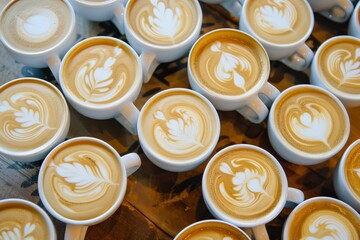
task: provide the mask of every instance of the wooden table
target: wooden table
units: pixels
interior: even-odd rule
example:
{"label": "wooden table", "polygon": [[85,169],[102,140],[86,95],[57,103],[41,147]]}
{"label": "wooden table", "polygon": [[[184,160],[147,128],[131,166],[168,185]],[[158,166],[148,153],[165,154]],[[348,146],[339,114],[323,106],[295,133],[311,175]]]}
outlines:
{"label": "wooden table", "polygon": [[[148,160],[141,149],[137,137],[130,134],[119,124],[114,120],[99,121],[87,118],[79,114],[71,108],[71,126],[67,139],[79,136],[91,136],[104,140],[114,147],[121,155],[131,152],[137,152],[142,160],[142,166],[136,173],[129,177],[127,192],[124,200],[121,206],[115,214],[107,220],[97,225],[89,227],[86,238],[90,240],[105,239],[165,239],[172,239],[181,229],[194,222],[205,219],[213,218],[207,209],[203,200],[201,190],[201,177],[207,161],[194,170],[182,173],[176,173],[168,172],[157,167]],[[285,170],[289,182],[289,186],[301,189],[307,198],[318,196],[335,196],[332,183],[332,176],[337,162],[347,146],[360,137],[360,108],[348,109],[351,120],[351,129],[350,136],[346,145],[338,154],[328,161],[314,166],[297,166],[282,159],[274,151],[269,142],[267,134],[267,121],[260,124],[253,124],[235,112],[219,112],[221,123],[221,136],[213,154],[226,146],[239,143],[245,143],[257,145],[271,152],[279,161]],[[39,198],[37,187],[38,172],[42,162],[25,163],[0,160],[0,199],[9,198],[24,198],[43,206]],[[187,56],[177,61],[166,64],[161,64],[150,81],[144,85],[135,105],[139,108],[154,94],[162,90],[175,87],[190,88],[186,71]],[[48,80],[58,86],[49,69],[36,69],[27,67],[17,63],[8,55],[2,45],[0,45],[0,84],[22,76],[37,77]],[[271,69],[270,82],[281,91],[293,85],[309,83],[309,71],[297,72],[290,69],[278,62],[271,62]],[[330,37],[347,33],[347,23],[341,24],[334,23],[316,14],[314,31],[307,43],[315,52],[320,44]],[[202,28],[202,34],[211,30],[224,27],[237,28],[238,24],[237,20],[229,15],[219,6],[202,4],[204,17]],[[79,40],[85,38],[96,35],[108,35],[127,41],[110,22],[92,23],[78,17]],[[280,239],[281,229],[291,209],[284,209],[279,216],[266,225],[272,239]],[[52,218],[58,233],[58,239],[63,239],[65,227],[64,223]],[[1,8],[9,0],[0,0]]]}

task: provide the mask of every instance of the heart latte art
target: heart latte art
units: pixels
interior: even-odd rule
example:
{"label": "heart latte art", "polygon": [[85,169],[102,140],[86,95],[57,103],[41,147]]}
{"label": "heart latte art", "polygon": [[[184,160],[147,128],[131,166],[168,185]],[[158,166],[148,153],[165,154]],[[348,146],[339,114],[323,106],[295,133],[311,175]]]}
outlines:
{"label": "heart latte art", "polygon": [[315,154],[328,152],[329,151],[340,144],[343,139],[343,134],[348,128],[343,110],[338,103],[329,96],[316,89],[312,90],[308,89],[300,89],[290,91],[280,99],[274,111],[274,117],[275,125],[283,139],[294,148],[307,153],[313,153]]}
{"label": "heart latte art", "polygon": [[217,156],[215,160],[211,162],[206,178],[206,186],[210,199],[214,203],[216,208],[230,217],[238,220],[251,221],[262,218],[274,209],[278,203],[281,196],[282,185],[277,166],[272,161],[269,157],[262,153],[252,149],[240,149],[235,148],[224,152]]}
{"label": "heart latte art", "polygon": [[198,14],[194,0],[144,0],[140,1],[130,1],[127,8],[127,20],[131,28],[139,38],[151,44],[167,46],[176,44],[184,41],[193,33],[198,19]]}
{"label": "heart latte art", "polygon": [[50,153],[47,158],[48,162],[44,170],[43,179],[43,189],[46,199],[54,210],[61,215],[68,218],[78,220],[84,220],[91,219],[100,215],[107,211],[114,203],[118,197],[122,180],[122,172],[117,157],[111,150],[99,143],[85,140],[80,140],[73,142],[68,142]]}

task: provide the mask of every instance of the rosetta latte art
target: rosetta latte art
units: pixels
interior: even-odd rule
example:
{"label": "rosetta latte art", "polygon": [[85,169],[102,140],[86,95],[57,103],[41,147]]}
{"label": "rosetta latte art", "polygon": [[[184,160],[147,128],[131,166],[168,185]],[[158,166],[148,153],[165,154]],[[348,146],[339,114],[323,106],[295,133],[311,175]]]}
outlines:
{"label": "rosetta latte art", "polygon": [[19,225],[11,229],[5,230],[1,230],[0,233],[0,240],[36,240],[36,236],[35,238],[32,234],[36,228],[35,224],[30,223],[26,223],[25,226],[21,226]]}

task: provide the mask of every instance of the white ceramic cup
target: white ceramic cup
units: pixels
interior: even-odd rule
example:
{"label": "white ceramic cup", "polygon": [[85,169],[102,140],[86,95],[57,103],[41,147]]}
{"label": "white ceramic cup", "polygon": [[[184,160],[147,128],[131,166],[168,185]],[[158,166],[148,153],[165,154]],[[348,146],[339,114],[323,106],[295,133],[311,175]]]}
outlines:
{"label": "white ceramic cup", "polygon": [[322,15],[331,20],[337,22],[344,22],[348,20],[354,8],[353,3],[349,0],[308,0],[309,3],[314,12],[318,12]]}
{"label": "white ceramic cup", "polygon": [[73,7],[76,13],[88,20],[100,22],[101,21],[107,21],[109,20],[113,22],[120,32],[120,33],[124,34],[123,23],[123,16],[124,8],[126,4],[127,0],[112,0],[98,1],[76,0],[69,0]]}
{"label": "white ceramic cup", "polygon": [[[332,157],[340,151],[346,143],[350,133],[350,122],[349,117],[345,108],[338,98],[328,91],[316,86],[304,84],[291,87],[283,91],[274,102],[270,111],[268,119],[268,134],[271,145],[280,156],[286,160],[295,164],[302,165],[314,165],[325,161]],[[278,107],[284,100],[289,98],[289,96],[300,95],[299,93],[311,93],[302,98],[305,100],[299,100],[290,107],[283,109],[284,114],[275,113]],[[285,138],[276,125],[275,116],[281,116],[278,122],[280,128],[292,130],[290,134],[291,141],[295,141],[300,148],[295,148],[293,144]],[[334,130],[341,123],[337,122],[340,118],[344,122],[341,130],[336,133],[340,139],[331,138],[333,147],[330,146],[328,142],[331,136],[335,134]],[[316,98],[312,99],[313,93],[324,95],[329,100],[321,100],[321,102]],[[330,116],[330,111],[334,111],[335,108],[340,113],[328,120],[326,116]],[[318,149],[321,143],[323,149],[313,153],[314,149]],[[284,117],[289,117],[289,123],[285,123]],[[324,144],[329,147],[324,150]],[[326,109],[326,104],[328,103],[329,109]]]}
{"label": "white ceramic cup", "polygon": [[359,17],[360,13],[360,2],[358,2],[349,21],[348,28],[348,34],[355,37],[360,38],[360,21]]}
{"label": "white ceramic cup", "polygon": [[[149,81],[153,73],[157,67],[161,63],[166,63],[174,61],[182,57],[187,54],[190,49],[199,36],[201,28],[202,22],[202,10],[199,2],[194,0],[193,2],[196,8],[197,16],[198,16],[196,22],[194,22],[195,26],[192,33],[184,40],[173,45],[159,45],[151,43],[146,41],[142,38],[132,29],[128,19],[129,11],[129,6],[136,0],[129,0],[126,6],[124,16],[124,24],[125,34],[127,39],[129,43],[135,50],[140,56],[141,62],[143,67],[144,79],[144,83]],[[165,24],[155,28],[160,30],[163,32],[170,27]],[[167,9],[173,14],[176,12],[171,9]],[[159,19],[163,23],[169,20]],[[159,1],[149,0],[145,0],[151,2],[157,2]],[[158,11],[154,5],[154,12]],[[160,0],[157,4],[159,4],[163,2]],[[158,21],[156,19],[154,22]]]}
{"label": "white ceramic cup", "polygon": [[[24,199],[14,198],[10,198],[6,199],[0,199],[0,212],[5,211],[10,208],[19,207],[22,209],[22,213],[29,210],[34,211],[39,215],[46,225],[47,233],[49,238],[36,238],[39,240],[57,240],[57,235],[56,230],[52,221],[45,211],[37,205],[29,201]],[[6,227],[6,221],[1,223],[4,229],[0,229],[0,236],[4,239],[19,239],[15,237],[20,235],[20,239],[34,239],[32,235],[34,231],[36,232],[37,225],[41,221],[36,217],[31,218],[26,220],[35,220],[35,222],[24,222],[18,221],[11,219],[10,224],[14,226],[14,220],[16,223],[16,229],[10,229]],[[18,215],[13,217],[19,217]],[[30,214],[28,216],[32,217]]]}
{"label": "white ceramic cup", "polygon": [[[65,223],[66,223],[65,240],[84,240],[88,226],[97,224],[109,218],[120,206],[126,193],[127,183],[127,177],[136,171],[141,166],[141,160],[136,153],[130,153],[124,156],[120,156],[114,148],[102,140],[90,137],[78,137],[66,141],[54,148],[45,159],[40,169],[38,179],[38,186],[40,198],[45,207],[49,212],[53,216],[57,219]],[[57,212],[49,202],[44,191],[44,176],[47,168],[52,157],[51,154],[64,146],[68,148],[70,144],[83,141],[89,141],[101,145],[110,151],[118,160],[121,171],[121,180],[118,186],[119,192],[114,203],[104,212],[93,218],[79,220],[66,217]],[[61,175],[66,182],[73,183],[74,188],[77,180],[75,176],[71,179],[71,175]],[[99,173],[102,178],[111,178],[112,176],[103,174],[109,169],[100,169],[100,172],[94,173],[99,179]],[[85,179],[83,180],[90,184],[84,186],[91,186],[92,181],[94,181],[94,176],[90,179]],[[70,200],[76,201],[77,194],[73,194],[76,196]],[[73,161],[68,161],[69,166]],[[89,166],[87,170],[88,171],[92,170]],[[85,176],[79,175],[80,179]],[[93,149],[88,149],[90,153]],[[81,198],[78,197],[79,203]],[[95,156],[98,153],[94,152]],[[81,193],[84,190],[80,190]]]}
{"label": "white ceramic cup", "polygon": [[[49,67],[56,78],[58,77],[58,72],[56,67],[57,59],[61,58],[67,51],[71,47],[73,46],[76,41],[77,34],[76,27],[76,19],[75,14],[73,8],[70,3],[66,0],[64,0],[70,12],[71,17],[70,22],[70,26],[66,34],[63,39],[59,39],[55,45],[48,49],[40,51],[27,51],[16,48],[12,43],[7,41],[2,34],[0,29],[0,38],[5,48],[8,52],[16,61],[31,67],[40,68]],[[40,21],[38,21],[32,30],[35,32],[41,32],[45,25]],[[2,15],[11,8],[14,3],[19,0],[12,0],[9,4],[5,6],[0,15],[0,22]],[[61,18],[57,20],[61,23]],[[29,16],[30,19],[33,16]]]}
{"label": "white ceramic cup", "polygon": [[[231,111],[235,110],[254,123],[261,123],[267,116],[269,111],[268,108],[280,93],[278,89],[268,82],[270,71],[270,62],[267,53],[261,44],[254,38],[250,35],[237,29],[217,29],[205,34],[199,38],[192,48],[189,54],[187,71],[191,88],[203,95],[214,105],[216,109],[226,111]],[[253,56],[260,58],[262,63],[266,65],[262,69],[263,72],[260,74],[256,73],[259,77],[254,85],[249,90],[242,94],[233,95],[221,94],[212,90],[205,88],[200,79],[196,77],[195,72],[191,67],[194,56],[195,49],[199,46],[201,47],[203,43],[207,43],[209,38],[214,42],[217,41],[216,37],[211,36],[221,36],[226,34],[229,35],[235,35],[238,40],[244,38],[247,43],[255,45],[258,51],[262,53],[257,56],[254,52]],[[238,62],[236,68],[241,68]],[[226,74],[230,74],[229,70]]]}
{"label": "white ceramic cup", "polygon": [[[257,35],[249,23],[249,20],[246,13],[249,2],[254,0],[239,1],[243,3],[242,4],[240,16],[240,22],[239,26],[240,30],[244,31],[255,37],[265,48],[269,56],[270,60],[278,60],[294,70],[301,71],[305,70],[310,64],[314,55],[312,51],[305,43],[308,38],[312,32],[314,24],[314,18],[312,10],[310,6],[306,0],[302,0],[307,6],[307,14],[310,18],[310,25],[308,31],[304,34],[302,38],[294,42],[286,44],[281,44],[268,41],[264,39]],[[282,13],[279,10],[278,13]]]}
{"label": "white ceramic cup", "polygon": [[199,0],[201,1],[210,4],[219,4],[233,15],[236,17],[240,17],[241,6],[240,1],[242,2],[245,0]]}
{"label": "white ceramic cup", "polygon": [[[78,43],[71,48],[64,57],[59,67],[60,62],[58,58],[59,77],[58,81],[63,91],[66,98],[75,109],[82,114],[90,118],[102,120],[114,118],[118,121],[132,134],[136,134],[136,127],[138,112],[134,104],[135,99],[138,97],[143,83],[142,80],[142,71],[140,59],[134,50],[126,43],[118,39],[111,37],[100,36],[86,39]],[[96,104],[82,100],[75,96],[66,86],[65,81],[71,81],[71,79],[66,79],[64,72],[68,71],[66,63],[72,59],[78,50],[84,48],[83,52],[88,51],[86,46],[94,44],[94,46],[100,45],[108,42],[113,45],[118,45],[127,50],[127,53],[135,60],[124,63],[128,68],[134,67],[136,71],[133,79],[126,78],[126,80],[131,85],[126,93],[116,99],[103,104]],[[90,75],[89,78],[93,77],[97,82],[96,72],[102,72],[106,77],[99,76],[99,84],[96,86],[104,87],[103,82],[105,85],[116,80],[112,73],[116,71],[111,64],[117,65],[114,57],[107,55],[108,59],[105,62],[101,53],[96,60],[103,65],[90,67],[85,66]],[[108,93],[108,97],[113,89],[113,88],[106,88]],[[89,65],[91,65],[92,59],[89,59]],[[82,79],[86,79],[86,75],[80,78]]]}
{"label": "white ceramic cup", "polygon": [[[360,138],[351,144],[346,150],[339,161],[336,168],[334,173],[333,180],[334,188],[338,198],[352,206],[352,207],[358,211],[360,211],[360,198],[359,194],[354,191],[354,188],[357,188],[360,177],[360,168],[355,168],[360,166],[358,163],[360,160],[360,147],[359,149],[360,142]],[[350,173],[352,176],[352,183],[349,182],[350,178],[349,179]]]}
{"label": "white ceramic cup", "polygon": [[[294,204],[298,204],[304,200],[304,195],[302,191],[297,189],[288,187],[288,183],[286,175],[278,160],[267,151],[257,146],[245,144],[236,144],[223,149],[213,156],[206,166],[202,180],[202,189],[203,197],[208,208],[214,217],[231,223],[239,227],[247,228],[251,228],[256,239],[269,239],[265,224],[277,217],[286,205],[292,206]],[[228,152],[238,150],[255,151],[271,160],[272,166],[277,169],[272,171],[279,176],[281,183],[279,195],[276,202],[272,201],[273,206],[260,216],[247,216],[252,220],[241,219],[227,214],[225,208],[219,206],[211,196],[208,189],[208,179],[209,171],[216,160]],[[245,162],[254,160],[250,157],[247,158],[243,156],[237,157],[236,152],[226,156],[232,157],[221,163],[220,168],[212,171],[217,173],[211,176],[220,180],[215,184],[213,180],[210,188],[217,188],[221,189],[212,195],[228,203],[228,208],[231,206],[236,209],[237,207],[248,208],[252,205],[257,203],[257,199],[267,194],[264,189],[260,190],[258,185],[260,184],[260,188],[264,188],[264,181],[268,182],[277,179],[275,178],[267,179],[267,175],[259,170],[259,161],[251,165],[257,169],[245,168],[241,165],[241,161]],[[231,188],[225,184],[216,185],[228,174],[233,175],[232,181],[233,187],[232,193],[224,196],[223,192]],[[252,197],[253,201],[248,201],[246,192],[250,192],[255,197]],[[237,168],[242,168],[243,172],[235,172]],[[243,181],[244,185],[239,185],[240,181]],[[267,170],[266,163],[263,168]],[[220,190],[223,195],[219,196]],[[219,166],[218,162],[215,166]],[[231,165],[226,162],[232,163]]]}
{"label": "white ceramic cup", "polygon": [[[50,150],[60,143],[66,138],[70,125],[70,115],[67,103],[61,92],[55,86],[44,80],[36,78],[19,78],[6,83],[0,87],[0,114],[5,118],[1,118],[1,137],[4,142],[0,144],[0,159],[10,159],[14,161],[30,162],[44,159]],[[43,90],[44,94],[34,91],[34,87],[39,89],[39,85],[44,85],[45,90]],[[26,86],[26,90],[19,90],[19,87],[24,86],[29,83],[35,83],[30,88]],[[56,121],[50,121],[51,115],[54,113]],[[12,147],[5,146],[13,140]],[[7,91],[12,88],[12,95]],[[40,140],[43,145],[39,145]],[[18,146],[20,150],[14,148]],[[46,138],[41,141],[40,138]],[[59,122],[62,116],[61,122]]]}
{"label": "white ceramic cup", "polygon": [[[158,93],[153,96],[145,103],[140,112],[137,125],[139,141],[142,149],[151,162],[165,170],[175,172],[184,172],[195,168],[205,161],[210,155],[216,146],[220,133],[220,120],[215,108],[205,97],[194,91],[182,88],[172,88]],[[152,106],[157,106],[158,110],[154,114]],[[179,98],[177,103],[173,102],[175,98]],[[149,126],[143,126],[144,123],[149,123]],[[209,124],[206,126],[201,126],[204,124]],[[201,111],[200,115],[197,111]],[[150,119],[145,121],[142,119]],[[150,123],[153,118],[154,120]]]}
{"label": "white ceramic cup", "polygon": [[[343,35],[345,36],[339,36],[333,37],[321,44],[316,53],[311,66],[310,79],[310,83],[325,89],[337,96],[346,107],[356,107],[360,105],[360,90],[356,84],[360,79],[360,54],[359,56],[360,48],[360,39],[350,36]],[[348,44],[348,48],[344,49],[339,45],[344,43]],[[336,48],[332,47],[332,44],[339,46]],[[324,60],[325,55],[328,56],[328,60]],[[331,74],[332,76],[326,76],[325,74]]]}

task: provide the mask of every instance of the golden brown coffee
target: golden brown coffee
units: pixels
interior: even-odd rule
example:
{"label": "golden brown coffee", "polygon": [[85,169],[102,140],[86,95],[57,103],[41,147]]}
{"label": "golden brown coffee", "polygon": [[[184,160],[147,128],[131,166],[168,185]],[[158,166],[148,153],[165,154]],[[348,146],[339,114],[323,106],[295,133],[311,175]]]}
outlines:
{"label": "golden brown coffee", "polygon": [[[39,212],[32,208],[24,204],[20,203],[9,203],[11,202],[0,205],[0,239],[27,239],[46,240],[50,240],[50,235],[49,228],[45,219]],[[16,238],[11,238],[12,235]]]}
{"label": "golden brown coffee", "polygon": [[49,83],[38,79],[24,78],[12,81],[0,87],[0,149],[5,149],[8,151],[20,153],[35,150],[38,148],[42,148],[55,142],[58,137],[64,130],[66,126],[68,115],[68,109],[64,97]]}
{"label": "golden brown coffee", "polygon": [[139,63],[134,53],[124,43],[108,38],[95,38],[90,40],[86,40],[73,49],[67,55],[62,67],[61,78],[65,88],[76,100],[85,104],[94,105],[100,105],[109,104],[122,98],[134,85],[134,80],[140,78]]}
{"label": "golden brown coffee", "polygon": [[213,203],[215,208],[220,212],[228,217],[244,223],[258,221],[271,214],[278,205],[283,194],[283,180],[279,169],[275,162],[270,157],[259,151],[251,148],[243,147],[237,147],[225,150],[220,154],[215,156],[211,161],[207,167],[206,184],[206,190],[208,193],[209,200]]}
{"label": "golden brown coffee", "polygon": [[72,18],[71,11],[68,6],[63,0],[19,0],[17,1],[13,1],[4,11],[0,20],[0,34],[4,40],[12,47],[19,50],[29,52],[38,52],[50,49],[61,42],[70,31],[72,22],[75,20]]}
{"label": "golden brown coffee", "polygon": [[354,146],[347,155],[343,170],[345,174],[345,178],[348,184],[347,184],[350,188],[354,195],[359,199],[360,199],[360,184],[359,186],[360,178],[360,141],[358,144],[354,145]]}
{"label": "golden brown coffee", "polygon": [[245,12],[248,23],[255,34],[262,39],[271,43],[278,44],[288,44],[296,42],[303,38],[307,33],[311,26],[312,12],[307,5],[305,0],[246,0],[244,12]]}
{"label": "golden brown coffee", "polygon": [[249,238],[242,233],[239,229],[227,224],[220,222],[202,222],[195,225],[183,232],[181,235],[177,236],[176,240],[248,240]]}
{"label": "golden brown coffee", "polygon": [[183,42],[190,37],[190,36],[195,30],[199,16],[197,9],[195,0],[175,0],[177,1],[169,0],[129,0],[126,10],[126,17],[130,28],[139,38],[148,43],[163,46],[171,46]]}
{"label": "golden brown coffee", "polygon": [[310,154],[320,154],[329,152],[340,145],[346,136],[344,133],[349,131],[349,126],[347,120],[345,111],[337,101],[319,89],[309,86],[302,86],[304,87],[292,89],[280,97],[274,109],[274,123],[276,130],[279,134],[281,139],[295,149]]}
{"label": "golden brown coffee", "polygon": [[192,49],[189,62],[190,67],[195,80],[205,89],[211,92],[227,96],[237,96],[245,94],[255,86],[262,84],[267,80],[270,69],[269,61],[266,53],[262,46],[250,36],[237,30],[227,30],[223,29],[218,31],[214,31],[202,37]]}
{"label": "golden brown coffee", "polygon": [[334,88],[338,90],[347,94],[353,94],[357,95],[360,94],[360,39],[347,37],[340,37],[342,38],[333,39],[325,43],[326,44],[322,47],[318,56],[317,67],[319,70],[320,75],[323,80],[325,85],[330,85],[330,89]]}
{"label": "golden brown coffee", "polygon": [[338,203],[324,199],[325,200],[318,200],[307,204],[298,209],[295,209],[294,215],[287,230],[288,240],[311,239],[359,239],[360,237],[360,223],[359,216],[356,216],[347,209]]}
{"label": "golden brown coffee", "polygon": [[217,128],[217,118],[216,111],[210,107],[209,103],[190,91],[180,90],[164,92],[158,94],[147,102],[142,111],[142,116],[139,122],[144,141],[154,152],[162,157],[171,161],[189,161],[207,152],[209,148],[214,145]]}
{"label": "golden brown coffee", "polygon": [[123,173],[117,156],[106,146],[100,143],[91,140],[81,139],[83,140],[69,141],[57,148],[48,155],[46,159],[47,163],[44,169],[43,180],[43,191],[46,199],[50,206],[59,214],[64,217],[74,220],[89,220],[101,215],[110,209],[118,199],[121,190]]}

